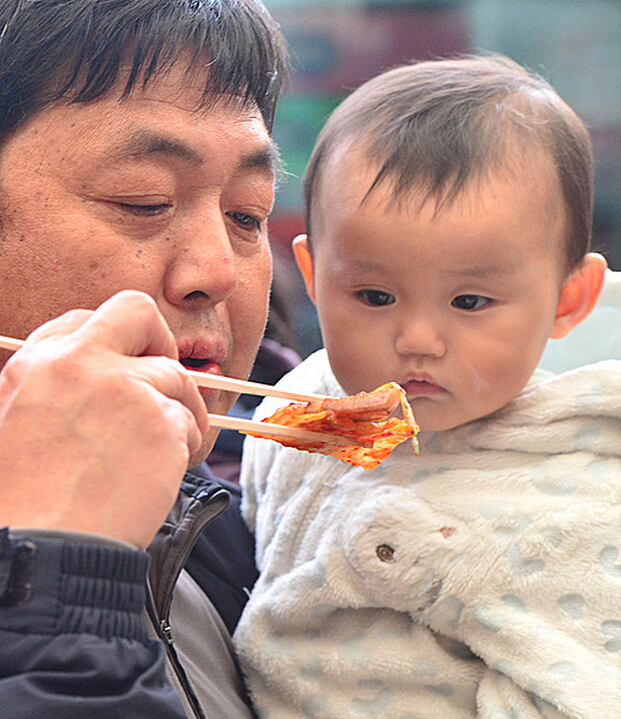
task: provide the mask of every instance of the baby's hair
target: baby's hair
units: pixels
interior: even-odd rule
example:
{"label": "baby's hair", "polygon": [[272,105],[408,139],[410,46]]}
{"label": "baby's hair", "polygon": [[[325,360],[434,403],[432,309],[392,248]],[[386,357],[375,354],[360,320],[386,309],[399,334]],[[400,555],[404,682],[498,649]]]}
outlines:
{"label": "baby's hair", "polygon": [[366,195],[388,179],[394,203],[435,200],[437,211],[449,206],[471,182],[485,180],[489,175],[523,159],[543,151],[548,154],[557,169],[566,205],[567,223],[566,271],[573,269],[590,249],[593,205],[593,174],[590,138],[583,123],[546,80],[503,55],[494,54],[414,63],[390,70],[363,84],[343,101],[330,116],[319,135],[304,178],[307,230],[311,239],[313,203],[326,161],[338,149],[364,150],[371,165],[380,167]]}

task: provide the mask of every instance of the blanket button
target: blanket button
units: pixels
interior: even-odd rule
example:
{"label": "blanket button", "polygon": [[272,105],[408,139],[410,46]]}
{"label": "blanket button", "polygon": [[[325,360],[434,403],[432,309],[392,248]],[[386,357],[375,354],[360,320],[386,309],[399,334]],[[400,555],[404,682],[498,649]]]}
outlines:
{"label": "blanket button", "polygon": [[394,548],[387,544],[381,544],[376,547],[376,553],[381,562],[394,562]]}

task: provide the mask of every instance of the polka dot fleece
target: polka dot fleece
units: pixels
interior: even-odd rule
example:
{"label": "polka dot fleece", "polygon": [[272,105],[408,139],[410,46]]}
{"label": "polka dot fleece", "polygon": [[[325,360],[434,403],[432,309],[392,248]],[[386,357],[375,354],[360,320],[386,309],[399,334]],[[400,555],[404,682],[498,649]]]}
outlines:
{"label": "polka dot fleece", "polygon": [[[246,519],[256,535],[260,578],[234,637],[257,709],[262,719],[475,719],[562,719],[612,719],[621,715],[621,361],[605,361],[556,376],[537,377],[512,404],[489,418],[425,438],[418,459],[405,444],[377,469],[368,473],[328,457],[300,452],[264,440],[248,439],[242,474]],[[283,383],[321,393],[343,394],[332,376],[323,350],[303,362]],[[267,400],[259,411],[265,415],[273,411],[273,400]]]}

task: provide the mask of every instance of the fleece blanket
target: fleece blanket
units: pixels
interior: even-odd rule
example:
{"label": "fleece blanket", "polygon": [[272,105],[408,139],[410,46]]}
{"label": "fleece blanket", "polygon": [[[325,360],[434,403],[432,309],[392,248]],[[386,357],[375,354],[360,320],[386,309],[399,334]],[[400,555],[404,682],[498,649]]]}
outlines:
{"label": "fleece blanket", "polygon": [[[387,461],[369,473],[331,458],[300,452],[266,440],[248,439],[242,469],[245,518],[256,536],[260,576],[234,638],[257,711],[264,718],[500,719],[613,719],[621,716],[621,362],[612,359],[555,376],[536,376],[519,397],[495,415],[450,431],[422,436],[420,457],[414,456],[409,443],[400,446]],[[306,360],[281,382],[286,386],[342,396],[323,350]],[[259,417],[271,413],[279,401],[267,399],[259,409]]]}

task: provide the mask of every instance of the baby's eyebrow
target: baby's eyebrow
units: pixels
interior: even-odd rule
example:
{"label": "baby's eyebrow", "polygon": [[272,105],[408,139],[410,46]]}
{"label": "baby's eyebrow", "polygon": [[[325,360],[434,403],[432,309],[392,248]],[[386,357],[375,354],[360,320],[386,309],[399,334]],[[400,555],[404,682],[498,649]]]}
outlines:
{"label": "baby's eyebrow", "polygon": [[464,265],[448,269],[446,273],[457,278],[478,279],[501,279],[511,274],[511,268],[508,264],[493,263],[495,264],[485,263],[480,264]]}
{"label": "baby's eyebrow", "polygon": [[353,270],[370,272],[379,271],[386,268],[380,263],[363,257],[357,257],[353,259],[347,266]]}

